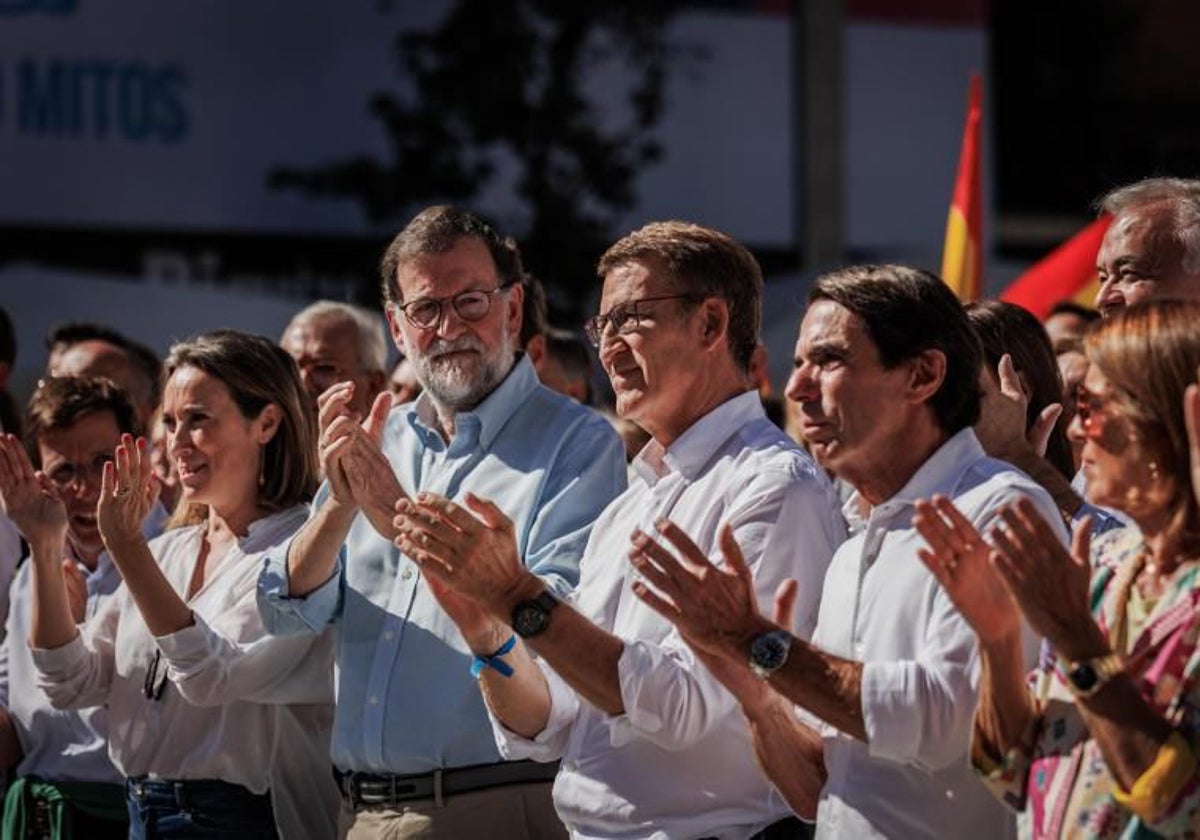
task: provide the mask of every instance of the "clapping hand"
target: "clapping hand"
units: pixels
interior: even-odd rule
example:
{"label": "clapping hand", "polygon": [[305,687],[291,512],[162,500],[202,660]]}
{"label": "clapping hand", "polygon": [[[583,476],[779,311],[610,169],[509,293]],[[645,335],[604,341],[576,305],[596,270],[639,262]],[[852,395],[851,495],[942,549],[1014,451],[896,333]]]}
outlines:
{"label": "clapping hand", "polygon": [[132,435],[124,434],[120,445],[116,447],[114,460],[104,464],[97,513],[97,524],[105,544],[111,553],[115,545],[143,539],[141,532],[142,523],[157,499],[160,485],[154,480],[151,460],[146,439],[141,437],[134,441]]}
{"label": "clapping hand", "polygon": [[19,441],[11,434],[0,435],[0,506],[31,545],[57,544],[59,552],[67,534],[68,517],[65,505],[55,484],[41,471],[35,471]]}

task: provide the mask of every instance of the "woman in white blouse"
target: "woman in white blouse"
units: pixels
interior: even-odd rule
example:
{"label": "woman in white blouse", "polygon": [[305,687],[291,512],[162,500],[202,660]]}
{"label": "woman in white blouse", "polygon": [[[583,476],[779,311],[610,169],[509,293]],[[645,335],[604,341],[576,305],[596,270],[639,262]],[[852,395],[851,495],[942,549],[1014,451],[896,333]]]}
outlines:
{"label": "woman in white blouse", "polygon": [[125,581],[108,605],[78,630],[71,617],[58,559],[33,552],[36,607],[30,642],[45,690],[58,708],[104,704],[109,708],[110,756],[126,776],[131,837],[331,837],[337,795],[328,772],[328,730],[332,703],[330,640],[324,637],[268,637],[256,608],[256,582],[263,553],[286,541],[305,520],[317,477],[315,418],[291,357],[265,338],[222,329],[174,346],[168,359],[163,409],[169,455],[177,467],[183,492],[178,526],[147,544],[137,527],[156,494],[146,442],[126,436],[104,471],[97,519],[107,549]]}

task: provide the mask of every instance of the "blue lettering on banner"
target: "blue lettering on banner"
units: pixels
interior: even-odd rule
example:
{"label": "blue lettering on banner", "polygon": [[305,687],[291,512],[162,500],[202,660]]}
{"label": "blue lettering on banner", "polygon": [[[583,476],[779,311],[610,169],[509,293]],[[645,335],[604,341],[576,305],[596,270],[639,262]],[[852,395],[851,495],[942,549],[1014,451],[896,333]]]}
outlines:
{"label": "blue lettering on banner", "polygon": [[[76,60],[24,58],[17,62],[13,95],[16,130],[23,136],[67,139],[122,140],[132,142],[174,144],[186,135],[189,123],[184,95],[187,81],[186,72],[176,64],[153,65],[135,60],[80,59]],[[4,118],[3,96],[0,92],[0,125]]]}

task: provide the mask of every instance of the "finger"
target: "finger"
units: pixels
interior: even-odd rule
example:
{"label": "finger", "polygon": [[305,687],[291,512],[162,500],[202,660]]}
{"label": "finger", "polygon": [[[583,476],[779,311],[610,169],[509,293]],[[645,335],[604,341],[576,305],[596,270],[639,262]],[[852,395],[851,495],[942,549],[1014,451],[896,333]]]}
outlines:
{"label": "finger", "polygon": [[674,598],[680,593],[680,588],[677,582],[666,572],[654,563],[646,552],[634,548],[628,555],[630,562],[639,574],[656,589]]}
{"label": "finger", "polygon": [[1053,403],[1042,409],[1028,433],[1029,443],[1039,457],[1044,457],[1047,450],[1050,438],[1063,411],[1063,406],[1059,403]]}
{"label": "finger", "polygon": [[136,441],[134,449],[135,462],[137,466],[137,489],[144,494],[151,491],[153,471],[149,451],[149,444],[146,438],[139,436]]}
{"label": "finger", "polygon": [[662,616],[673,623],[677,623],[682,613],[675,604],[666,598],[656,593],[645,583],[641,581],[635,581],[631,586],[633,594]]}
{"label": "finger", "polygon": [[425,547],[413,541],[407,533],[399,532],[394,541],[397,548],[406,556],[422,568],[423,572],[436,575],[443,580],[449,582],[449,576],[453,571],[453,566],[445,561],[445,559],[434,554]]}
{"label": "finger", "polygon": [[8,465],[13,479],[18,482],[32,481],[33,477],[33,469],[28,457],[18,439],[11,434],[6,436],[7,447],[5,453]]}
{"label": "finger", "polygon": [[955,533],[959,535],[965,549],[974,550],[982,540],[979,532],[971,521],[967,519],[948,497],[942,496],[936,496],[935,501],[939,513],[949,522]]}
{"label": "finger", "polygon": [[344,416],[349,416],[348,402],[353,397],[353,383],[340,383],[333,386],[318,398],[318,417],[319,429],[323,432],[334,420]]}
{"label": "finger", "polygon": [[679,558],[660,543],[640,529],[635,529],[631,535],[631,540],[634,551],[644,554],[658,569],[666,577],[677,582],[674,586],[678,587],[680,581],[695,577],[700,568],[694,564],[684,565]]}
{"label": "finger", "polygon": [[327,447],[336,441],[349,436],[353,436],[359,427],[350,414],[345,414],[335,418],[321,435],[322,443]]}
{"label": "finger", "polygon": [[1009,540],[1032,562],[1034,554],[1040,554],[1042,546],[1028,524],[1022,517],[1016,505],[1010,504],[1004,506],[999,513],[1005,527],[1005,533]]}
{"label": "finger", "polygon": [[101,480],[101,491],[99,495],[99,505],[103,505],[112,500],[114,492],[116,488],[116,469],[113,461],[106,461],[103,466]]}
{"label": "finger", "polygon": [[491,501],[477,496],[473,493],[468,492],[465,497],[466,505],[478,515],[489,528],[512,533],[514,528],[512,522],[498,506]]}
{"label": "finger", "polygon": [[1012,399],[1024,401],[1025,397],[1020,381],[1012,361],[1011,355],[1003,354],[998,365],[998,376],[1001,393]]}
{"label": "finger", "polygon": [[1076,564],[1091,568],[1090,548],[1093,519],[1092,515],[1088,514],[1081,519],[1074,527],[1072,538],[1072,548],[1071,555]]}
{"label": "finger", "polygon": [[377,442],[381,440],[383,429],[392,406],[392,400],[390,392],[386,390],[377,395],[366,419],[363,424],[363,428],[370,437]]}
{"label": "finger", "polygon": [[682,563],[693,571],[712,566],[707,556],[683,530],[676,523],[666,518],[659,518],[655,523],[656,530],[678,551]]}
{"label": "finger", "polygon": [[953,554],[954,550],[950,540],[951,528],[934,506],[930,502],[920,501],[915,505],[917,512],[913,518],[913,525],[921,536],[928,544],[930,548],[936,555],[946,557]]}
{"label": "finger", "polygon": [[724,559],[730,572],[740,578],[747,586],[750,592],[753,592],[753,577],[739,545],[735,539],[732,526],[726,523],[719,533],[719,545]]}
{"label": "finger", "polygon": [[1022,593],[1026,577],[1024,571],[1012,562],[1012,556],[998,550],[994,550],[989,553],[988,560],[998,575],[1007,591],[1019,608],[1022,606]]}
{"label": "finger", "polygon": [[446,562],[451,562],[457,555],[457,532],[451,532],[442,524],[433,525],[409,518],[396,526],[397,534],[405,536],[412,544]]}
{"label": "finger", "polygon": [[419,492],[414,500],[402,499],[397,501],[396,508],[405,512],[409,515],[429,523],[437,523],[463,534],[477,535],[486,523],[444,496],[428,492]]}
{"label": "finger", "polygon": [[994,548],[993,554],[998,554],[1001,562],[997,565],[1003,569],[1010,583],[1014,581],[1023,582],[1028,564],[1027,559],[1024,554],[1012,541],[1003,527],[996,526],[991,531],[989,535]]}
{"label": "finger", "polygon": [[1017,501],[1016,508],[1018,518],[1031,534],[1036,542],[1043,548],[1055,554],[1059,554],[1063,548],[1059,533],[1054,531],[1032,502],[1026,498],[1022,498]]}
{"label": "finger", "polygon": [[953,581],[952,576],[942,559],[942,556],[926,548],[919,548],[917,551],[918,557],[943,588],[949,590]]}
{"label": "finger", "polygon": [[773,610],[773,622],[789,631],[795,631],[794,623],[795,607],[799,592],[799,584],[797,580],[788,577],[780,583],[774,595]]}
{"label": "finger", "polygon": [[122,436],[122,442],[116,447],[114,455],[116,471],[117,489],[128,489],[133,483],[132,477],[130,473],[130,448],[131,438],[127,434]]}

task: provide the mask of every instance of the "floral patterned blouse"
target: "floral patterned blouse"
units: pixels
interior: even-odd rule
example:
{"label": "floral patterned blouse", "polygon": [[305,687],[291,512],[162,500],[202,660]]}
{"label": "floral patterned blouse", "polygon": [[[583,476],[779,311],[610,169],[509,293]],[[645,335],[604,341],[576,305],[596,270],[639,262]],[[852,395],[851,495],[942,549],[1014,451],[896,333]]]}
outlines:
{"label": "floral patterned blouse", "polygon": [[[1090,736],[1053,654],[1047,652],[1029,680],[1042,712],[1026,742],[1034,745],[1031,753],[1015,747],[998,763],[978,743],[972,746],[972,760],[991,792],[1018,812],[1022,838],[1105,838],[1200,837],[1200,781],[1195,774],[1183,785],[1168,808],[1150,823],[1119,804],[1110,793],[1115,785],[1097,743]],[[1107,532],[1092,543],[1091,610],[1106,633],[1114,628],[1129,641],[1120,646],[1127,652],[1127,668],[1146,699],[1173,724],[1193,750],[1200,753],[1200,564],[1193,562],[1180,567],[1152,608],[1143,615],[1125,611],[1130,584],[1143,562],[1144,541],[1135,528]],[[1123,619],[1129,623],[1122,634],[1119,627]]]}

